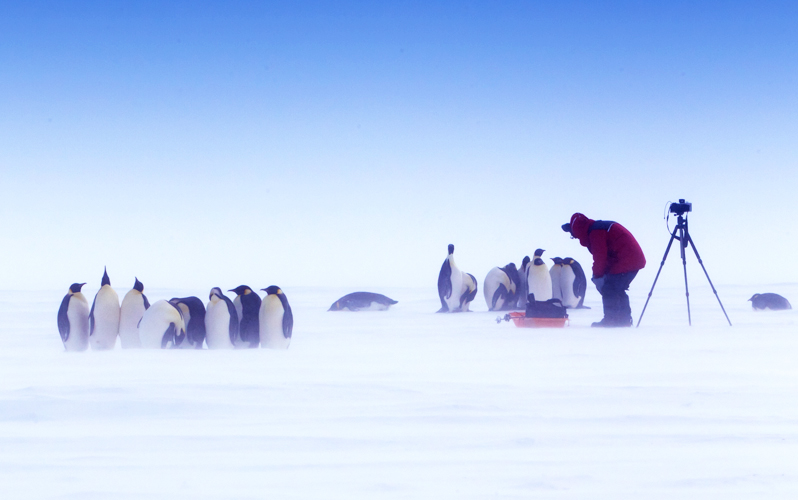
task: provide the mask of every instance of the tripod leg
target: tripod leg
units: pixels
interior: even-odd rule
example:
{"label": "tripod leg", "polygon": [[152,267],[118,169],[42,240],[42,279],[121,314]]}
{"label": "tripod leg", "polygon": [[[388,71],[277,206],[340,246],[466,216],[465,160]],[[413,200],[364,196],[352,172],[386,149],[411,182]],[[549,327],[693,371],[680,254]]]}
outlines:
{"label": "tripod leg", "polygon": [[730,326],[732,326],[732,324],[715,288],[711,281],[711,280],[701,258],[693,241],[691,236],[687,235],[688,241],[692,248],[696,256],[698,261],[701,266],[710,285],[712,290],[715,295],[726,318]]}
{"label": "tripod leg", "polygon": [[685,286],[687,306],[688,318],[688,325],[691,326],[691,315],[689,297],[689,292],[687,275],[686,264],[686,255],[685,248],[688,242],[689,234],[684,228],[680,228],[680,251],[683,264]]}
{"label": "tripod leg", "polygon": [[677,233],[678,227],[673,229],[672,235],[667,246],[664,254],[658,271],[649,293],[643,309],[640,316],[636,327],[639,327],[641,321],[651,297],[655,286],[665,263],[667,257]]}

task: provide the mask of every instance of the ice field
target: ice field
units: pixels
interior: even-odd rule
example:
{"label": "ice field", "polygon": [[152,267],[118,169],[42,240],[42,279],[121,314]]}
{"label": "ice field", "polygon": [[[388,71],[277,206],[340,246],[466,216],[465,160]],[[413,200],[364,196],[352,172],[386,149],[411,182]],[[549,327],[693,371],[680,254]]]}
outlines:
{"label": "ice field", "polygon": [[[572,311],[570,325],[563,329],[523,329],[494,321],[498,313],[487,312],[480,292],[469,314],[433,314],[440,306],[433,283],[426,289],[371,289],[400,301],[388,312],[325,312],[334,300],[353,289],[283,287],[295,312],[294,335],[290,350],[178,351],[117,350],[106,352],[63,353],[55,315],[65,291],[0,293],[0,485],[3,498],[123,499],[376,498],[729,499],[796,498],[798,491],[798,336],[796,311],[753,312],[747,299],[755,292],[776,292],[798,301],[798,285],[717,287],[734,326],[729,327],[709,287],[691,286],[693,326],[688,328],[683,288],[657,288],[639,329],[590,329],[601,313],[598,293],[590,289],[586,303],[594,309]],[[151,301],[190,294],[207,298],[207,290],[144,290]],[[632,288],[633,314],[636,322],[650,285],[636,282]],[[83,289],[90,302],[97,289],[90,284]]]}

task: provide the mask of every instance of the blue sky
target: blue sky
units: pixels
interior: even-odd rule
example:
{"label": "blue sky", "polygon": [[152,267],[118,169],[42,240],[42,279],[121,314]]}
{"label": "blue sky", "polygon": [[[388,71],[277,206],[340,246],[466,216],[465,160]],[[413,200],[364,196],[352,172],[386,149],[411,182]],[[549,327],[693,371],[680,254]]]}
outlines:
{"label": "blue sky", "polygon": [[[570,255],[587,264],[591,256],[558,229],[574,211],[623,223],[637,235],[650,261],[636,286],[648,286],[669,238],[661,215],[666,202],[685,197],[696,205],[691,220],[693,235],[715,282],[761,284],[798,280],[798,265],[791,261],[796,232],[784,221],[797,212],[798,5],[782,2],[404,2],[383,5],[366,2],[211,3],[198,6],[193,2],[4,2],[0,8],[0,209],[7,247],[0,277],[6,288],[64,288],[74,281],[99,282],[104,264],[120,289],[137,276],[148,286],[171,287],[341,285],[363,288],[434,285],[448,243],[455,243],[459,265],[482,280],[489,269],[546,247],[548,257]],[[673,284],[681,278],[673,255]]]}

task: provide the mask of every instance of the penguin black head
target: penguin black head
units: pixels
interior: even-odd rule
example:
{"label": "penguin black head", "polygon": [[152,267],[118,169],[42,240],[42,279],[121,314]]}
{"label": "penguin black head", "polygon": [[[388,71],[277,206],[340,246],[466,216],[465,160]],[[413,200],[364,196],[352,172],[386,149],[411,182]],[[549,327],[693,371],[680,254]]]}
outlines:
{"label": "penguin black head", "polygon": [[536,249],[534,253],[534,257],[538,258],[542,256],[542,255],[545,251],[546,250],[542,249],[538,248],[540,249]]}
{"label": "penguin black head", "polygon": [[222,291],[219,287],[215,287],[213,288],[212,288],[209,295],[209,299],[211,299],[215,296],[217,296],[221,299],[223,295]]}
{"label": "penguin black head", "polygon": [[266,293],[269,295],[273,295],[282,294],[282,290],[277,286],[273,285],[266,288],[260,290],[267,292]]}
{"label": "penguin black head", "polygon": [[748,301],[752,301],[759,297],[760,295],[761,294],[757,293],[755,294],[749,299],[748,300]]}
{"label": "penguin black head", "polygon": [[74,283],[69,287],[70,292],[74,293],[78,293],[81,292],[81,288],[87,283]]}
{"label": "penguin black head", "polygon": [[140,282],[136,276],[133,289],[137,290],[139,292],[143,292],[143,283]]}
{"label": "penguin black head", "polygon": [[449,244],[448,247],[448,253],[449,255],[453,254],[454,250],[454,246],[453,244]]}
{"label": "penguin black head", "polygon": [[563,259],[559,257],[555,257],[550,259],[553,260],[555,265],[560,265],[564,263],[564,259]]}
{"label": "penguin black head", "polygon": [[525,256],[522,261],[522,265],[521,267],[522,269],[526,267],[530,261],[530,257],[529,256]]}
{"label": "penguin black head", "polygon": [[510,263],[504,267],[506,268],[504,269],[517,272],[517,269],[515,264],[514,263]]}
{"label": "penguin black head", "polygon": [[101,286],[109,285],[111,284],[110,281],[109,277],[107,273],[107,268],[104,268],[104,274],[101,282]]}
{"label": "penguin black head", "polygon": [[564,263],[562,264],[569,265],[573,264],[574,260],[573,258],[567,257],[561,261]]}
{"label": "penguin black head", "polygon": [[249,286],[243,285],[241,285],[233,289],[228,290],[228,291],[232,291],[236,293],[236,295],[242,295],[253,292],[252,291],[252,290]]}

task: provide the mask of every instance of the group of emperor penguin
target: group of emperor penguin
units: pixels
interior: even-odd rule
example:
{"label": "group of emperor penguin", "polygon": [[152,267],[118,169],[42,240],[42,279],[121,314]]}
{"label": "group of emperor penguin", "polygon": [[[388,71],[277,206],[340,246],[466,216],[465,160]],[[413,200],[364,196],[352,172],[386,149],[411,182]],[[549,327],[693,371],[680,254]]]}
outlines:
{"label": "group of emperor penguin", "polygon": [[118,336],[122,348],[152,348],[156,349],[175,348],[202,349],[204,344],[210,349],[257,348],[288,349],[292,337],[293,313],[286,296],[278,286],[270,286],[261,290],[267,293],[263,299],[248,286],[242,285],[230,290],[237,295],[232,301],[217,287],[212,288],[206,305],[196,296],[160,300],[151,305],[143,292],[143,284],[136,278],[133,286],[120,303],[105,269],[98,293],[89,309],[86,297],[80,292],[85,283],[73,283],[62,300],[58,313],[58,329],[66,351],[85,351],[90,345],[93,350],[108,350],[114,348]]}
{"label": "group of emperor penguin", "polygon": [[[545,250],[537,248],[532,257],[524,256],[520,269],[512,262],[503,267],[494,267],[488,273],[483,283],[483,292],[489,311],[525,309],[529,295],[533,294],[536,301],[559,299],[566,308],[588,308],[583,305],[587,286],[585,274],[580,264],[571,257],[562,258],[558,257],[552,258],[553,264],[550,269],[542,257]],[[448,248],[448,255],[441,268],[438,280],[438,291],[442,306],[438,312],[466,312],[477,293],[477,282],[473,275],[459,271],[454,262],[454,245],[450,244]]]}

